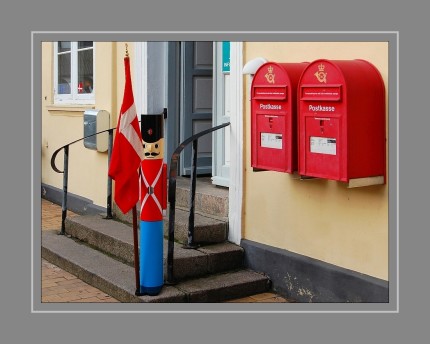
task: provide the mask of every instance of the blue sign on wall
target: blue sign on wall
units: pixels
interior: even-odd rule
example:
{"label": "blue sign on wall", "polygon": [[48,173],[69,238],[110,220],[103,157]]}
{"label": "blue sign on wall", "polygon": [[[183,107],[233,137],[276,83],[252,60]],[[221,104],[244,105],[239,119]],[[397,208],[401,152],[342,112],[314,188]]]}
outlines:
{"label": "blue sign on wall", "polygon": [[228,41],[223,41],[222,44],[222,72],[225,73],[229,73],[230,71],[230,42]]}

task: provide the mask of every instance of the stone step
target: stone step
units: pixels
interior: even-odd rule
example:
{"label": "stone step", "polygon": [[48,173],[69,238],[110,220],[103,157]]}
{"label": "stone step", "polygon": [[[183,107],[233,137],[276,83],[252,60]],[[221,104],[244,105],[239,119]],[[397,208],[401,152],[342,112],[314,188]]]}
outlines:
{"label": "stone step", "polygon": [[[228,219],[213,216],[205,214],[199,212],[195,212],[194,227],[194,241],[197,243],[221,243],[228,239]],[[189,211],[181,207],[175,207],[175,241],[186,244],[188,235],[188,223]],[[125,214],[115,215],[115,219],[130,225],[133,223],[131,212]],[[164,235],[167,236],[168,231],[169,209],[167,209],[166,215],[164,218]],[[139,224],[139,213],[137,213],[138,221]]]}
{"label": "stone step", "polygon": [[[102,252],[106,253],[123,262],[131,266],[134,264],[134,252],[132,227],[126,224],[113,220],[107,220],[99,215],[85,215],[66,218],[65,224],[66,234],[81,241]],[[174,243],[174,267],[173,274],[177,280],[194,277],[241,268],[243,265],[243,249],[239,246],[225,241],[220,243],[203,246],[196,249],[185,249],[180,243]],[[168,241],[164,240],[164,265],[166,266],[168,247]]]}
{"label": "stone step", "polygon": [[[229,202],[229,193],[228,188],[220,187],[213,185],[210,178],[197,178],[196,186],[195,207],[196,211],[207,214],[213,215],[224,218],[228,218]],[[176,205],[189,209],[190,187],[190,178],[178,177],[176,184]]]}
{"label": "stone step", "polygon": [[[219,218],[209,215],[200,213],[196,211],[194,221],[194,242],[202,244],[221,243],[227,240],[228,236],[228,219]],[[188,233],[189,211],[180,207],[176,207],[175,214],[175,229],[174,233],[175,241],[182,243],[187,243],[188,237]],[[164,234],[167,238],[168,235],[169,217],[169,212],[164,219]]]}
{"label": "stone step", "polygon": [[[212,215],[224,221],[228,221],[229,197],[229,193],[228,188],[219,187],[212,184],[210,178],[197,178],[196,184],[195,207],[196,212],[201,214]],[[178,177],[176,184],[176,206],[182,208],[189,209],[190,185],[190,178]],[[118,220],[129,223],[132,223],[132,210],[126,214],[123,214],[114,202],[113,207],[113,213]]]}
{"label": "stone step", "polygon": [[135,296],[135,281],[134,268],[72,239],[52,231],[43,231],[42,236],[42,257],[50,262],[75,275],[85,282],[101,290],[122,302],[171,303],[194,302],[218,302],[247,296],[268,291],[270,287],[270,280],[264,275],[248,270],[240,270],[212,275],[205,277],[183,281],[173,286],[164,285],[159,295],[155,296]]}

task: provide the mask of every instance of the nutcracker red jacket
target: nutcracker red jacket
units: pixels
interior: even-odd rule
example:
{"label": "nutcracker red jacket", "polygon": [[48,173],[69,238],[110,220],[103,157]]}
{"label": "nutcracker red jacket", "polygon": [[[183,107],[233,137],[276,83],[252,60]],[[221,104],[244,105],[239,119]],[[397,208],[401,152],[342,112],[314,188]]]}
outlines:
{"label": "nutcracker red jacket", "polygon": [[163,159],[144,159],[141,164],[140,175],[140,204],[141,202],[140,217],[141,221],[158,221],[163,220],[163,212],[167,207],[167,165],[163,163]]}

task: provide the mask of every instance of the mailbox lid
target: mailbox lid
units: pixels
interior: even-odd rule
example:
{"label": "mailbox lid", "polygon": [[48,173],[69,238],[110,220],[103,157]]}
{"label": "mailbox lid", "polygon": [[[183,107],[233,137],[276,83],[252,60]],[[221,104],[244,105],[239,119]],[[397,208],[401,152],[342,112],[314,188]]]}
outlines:
{"label": "mailbox lid", "polygon": [[280,100],[290,100],[295,103],[295,94],[297,85],[302,72],[308,64],[307,62],[297,63],[288,63],[266,62],[258,68],[253,78],[251,86],[251,99],[256,99],[263,100],[267,99]]}
{"label": "mailbox lid", "polygon": [[319,59],[310,63],[304,71],[300,79],[300,89],[299,100],[307,100],[344,101],[348,102],[358,98],[362,102],[367,100],[362,97],[376,94],[379,98],[381,94],[385,94],[385,86],[381,75],[375,66],[369,62],[361,59],[351,60],[335,60]]}

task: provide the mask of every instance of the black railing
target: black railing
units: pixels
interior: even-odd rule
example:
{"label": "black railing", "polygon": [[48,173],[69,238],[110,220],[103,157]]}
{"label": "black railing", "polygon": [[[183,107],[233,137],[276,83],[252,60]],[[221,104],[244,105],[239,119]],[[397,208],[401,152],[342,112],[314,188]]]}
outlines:
{"label": "black railing", "polygon": [[[169,214],[168,237],[167,274],[167,284],[174,284],[175,280],[173,274],[174,235],[176,194],[176,182],[177,178],[178,162],[180,154],[187,145],[192,143],[192,154],[190,184],[190,195],[187,244],[183,247],[190,248],[194,248],[198,247],[194,241],[195,192],[196,194],[197,159],[198,139],[205,135],[228,126],[230,122],[217,126],[200,132],[190,137],[181,143],[175,150],[172,155],[170,162],[168,188]],[[67,214],[68,173],[69,157],[69,146],[92,136],[108,132],[108,165],[109,167],[111,157],[113,138],[113,131],[117,128],[111,128],[81,138],[71,142],[57,149],[53,154],[51,158],[51,166],[54,171],[58,173],[63,173],[62,217],[60,234],[65,235],[65,221]],[[108,175],[107,190],[107,212],[106,219],[112,219],[112,180]],[[64,163],[63,171],[59,170],[55,164],[55,160],[60,150],[64,150]]]}
{"label": "black railing", "polygon": [[[67,204],[68,182],[69,149],[69,146],[90,137],[107,132],[108,132],[108,165],[109,167],[112,149],[113,135],[113,130],[117,128],[110,128],[81,138],[71,142],[57,149],[53,154],[51,158],[51,166],[54,171],[58,173],[63,173],[63,186],[62,209],[62,214],[61,229],[60,234],[65,235],[65,221],[67,214]],[[108,177],[107,190],[107,212],[106,219],[112,219],[112,181],[110,177]],[[55,164],[55,160],[58,154],[62,150],[64,150],[64,158],[63,171],[59,170]]]}
{"label": "black railing", "polygon": [[230,122],[205,130],[194,135],[185,140],[176,148],[171,157],[169,171],[169,185],[168,190],[169,212],[168,237],[167,273],[167,284],[176,284],[173,274],[174,235],[176,193],[177,167],[180,154],[185,147],[192,142],[192,149],[190,185],[190,192],[188,228],[187,244],[183,247],[188,248],[196,248],[197,246],[194,240],[194,226],[195,204],[196,181],[197,161],[198,139],[203,136],[230,125]]}

